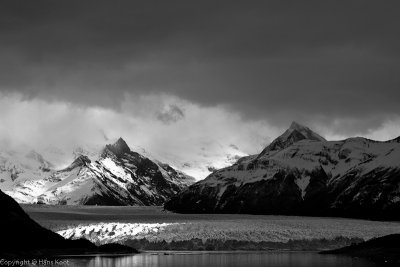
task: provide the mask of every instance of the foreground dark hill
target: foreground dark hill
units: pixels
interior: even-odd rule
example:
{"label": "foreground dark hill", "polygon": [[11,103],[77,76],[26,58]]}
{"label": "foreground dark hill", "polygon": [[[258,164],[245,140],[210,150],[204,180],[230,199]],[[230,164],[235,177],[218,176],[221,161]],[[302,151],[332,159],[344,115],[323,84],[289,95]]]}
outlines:
{"label": "foreground dark hill", "polygon": [[88,241],[83,239],[79,240],[68,240],[53,232],[42,227],[30,218],[12,198],[0,191],[0,211],[1,215],[0,224],[0,256],[11,256],[19,255],[30,256],[41,255],[57,255],[96,253],[136,253],[137,251],[128,247],[123,246],[116,244],[112,244],[99,247]]}
{"label": "foreground dark hill", "polygon": [[11,162],[8,157],[3,158],[6,167],[0,169],[0,173],[4,178],[0,180],[0,188],[19,202],[24,203],[81,205],[162,205],[168,199],[193,183],[194,179],[168,165],[147,157],[131,150],[123,139],[119,138],[115,143],[107,145],[98,152],[84,153],[77,153],[76,158],[68,167],[61,170],[52,170],[50,165],[36,153],[34,157],[29,157],[32,168],[28,169],[23,157]]}
{"label": "foreground dark hill", "polygon": [[342,254],[357,257],[367,258],[385,266],[400,266],[400,234],[393,234],[382,237],[376,238],[354,245],[349,246],[334,250],[321,252],[321,254]]}
{"label": "foreground dark hill", "polygon": [[297,123],[292,123],[291,127],[275,140],[259,154],[239,159],[234,165],[216,171],[203,180],[194,184],[166,203],[165,208],[172,211],[186,213],[237,213],[333,216],[355,217],[373,219],[400,220],[400,138],[384,142],[380,142],[358,137],[339,141],[327,141],[309,129]]}

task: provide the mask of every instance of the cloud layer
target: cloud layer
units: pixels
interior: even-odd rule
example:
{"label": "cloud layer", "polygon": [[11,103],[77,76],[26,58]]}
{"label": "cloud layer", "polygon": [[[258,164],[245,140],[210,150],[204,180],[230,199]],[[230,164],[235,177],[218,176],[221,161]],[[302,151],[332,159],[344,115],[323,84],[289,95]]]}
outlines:
{"label": "cloud layer", "polygon": [[307,125],[330,139],[337,139],[358,135],[379,139],[389,139],[399,136],[400,99],[400,31],[399,1],[347,1],[345,5],[334,1],[287,2],[283,1],[161,1],[136,1],[120,0],[114,3],[105,0],[65,1],[40,0],[34,1],[5,0],[0,2],[0,136],[4,143],[22,143],[42,147],[49,143],[62,144],[69,147],[84,143],[100,143],[121,136],[167,159],[189,165],[200,161],[206,170],[220,166],[237,154],[256,153],[295,120]]}
{"label": "cloud layer", "polygon": [[[205,107],[171,95],[145,95],[138,97],[126,94],[119,112],[109,108],[99,107],[88,107],[60,101],[47,101],[35,98],[31,99],[24,99],[21,94],[0,94],[0,132],[1,148],[13,149],[29,147],[45,154],[54,149],[62,151],[55,159],[59,167],[70,164],[72,160],[72,151],[78,147],[91,148],[100,148],[122,136],[134,150],[145,150],[150,156],[170,164],[191,174],[198,178],[203,178],[213,169],[220,168],[233,163],[241,156],[258,153],[276,137],[284,131],[285,127],[277,127],[265,120],[250,120],[233,111],[229,107],[223,106]],[[400,132],[400,117],[386,121],[376,130],[370,130],[364,136],[380,140],[385,140],[397,137],[392,134]],[[322,125],[315,124],[311,127],[329,139],[341,139],[348,136],[338,135],[334,129],[354,122],[337,120],[334,128],[328,128]]]}
{"label": "cloud layer", "polygon": [[[347,135],[379,128],[385,120],[400,114],[398,102],[400,81],[399,70],[400,22],[398,1],[347,1],[345,5],[332,1],[313,1],[289,3],[282,1],[257,1],[250,3],[243,1],[200,1],[195,3],[186,1],[119,1],[115,4],[105,1],[46,1],[24,2],[7,0],[0,2],[0,91],[21,92],[26,98],[35,97],[48,100],[66,101],[87,106],[100,106],[119,110],[126,94],[137,96],[150,93],[174,95],[203,106],[227,105],[249,119],[266,119],[280,128],[294,120],[334,127],[338,134]],[[354,121],[346,127],[335,127],[337,120]],[[178,119],[160,112],[167,121]]]}
{"label": "cloud layer", "polygon": [[279,130],[261,121],[246,121],[237,114],[222,107],[214,107],[206,108],[178,98],[166,95],[150,95],[137,98],[127,95],[120,111],[98,107],[85,107],[63,102],[50,102],[38,99],[24,99],[19,95],[0,95],[0,140],[3,140],[3,146],[18,147],[25,145],[39,151],[43,151],[52,147],[67,151],[65,165],[72,159],[71,151],[79,146],[94,147],[102,146],[122,136],[133,149],[138,148],[143,148],[156,158],[170,163],[195,175],[205,175],[210,167],[222,167],[235,160],[235,157],[257,152],[264,145],[270,141],[269,136],[276,134]]}

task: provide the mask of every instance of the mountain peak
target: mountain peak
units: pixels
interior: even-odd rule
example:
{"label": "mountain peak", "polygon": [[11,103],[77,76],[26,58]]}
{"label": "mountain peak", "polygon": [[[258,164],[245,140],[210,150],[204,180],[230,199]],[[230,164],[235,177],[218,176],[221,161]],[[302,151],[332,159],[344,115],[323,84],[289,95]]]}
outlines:
{"label": "mountain peak", "polygon": [[308,128],[304,126],[295,121],[292,121],[291,125],[290,125],[289,129],[303,129]]}
{"label": "mountain peak", "polygon": [[131,151],[129,147],[123,138],[120,137],[117,141],[113,144],[106,145],[106,149],[107,148],[117,156],[120,156]]}
{"label": "mountain peak", "polygon": [[282,135],[277,138],[260,153],[260,156],[270,151],[283,149],[301,140],[323,141],[327,140],[307,127],[300,124],[294,121],[293,121],[290,126]]}
{"label": "mountain peak", "polygon": [[76,163],[79,165],[84,165],[85,163],[89,163],[92,161],[85,155],[80,155],[74,160],[73,164]]}
{"label": "mountain peak", "polygon": [[86,166],[86,165],[91,163],[91,161],[87,156],[83,155],[79,155],[68,167],[63,170],[64,171],[69,171],[74,169],[78,167],[81,167]]}
{"label": "mountain peak", "polygon": [[315,141],[326,141],[326,139],[321,136],[313,131],[309,128],[305,126],[294,121],[293,121],[288,129],[289,130],[286,130],[284,134],[279,137],[287,138],[295,131],[296,131],[305,137],[304,139],[314,140]]}
{"label": "mountain peak", "polygon": [[125,140],[121,137],[119,137],[115,143],[112,145],[117,146],[123,146],[128,147],[128,146]]}

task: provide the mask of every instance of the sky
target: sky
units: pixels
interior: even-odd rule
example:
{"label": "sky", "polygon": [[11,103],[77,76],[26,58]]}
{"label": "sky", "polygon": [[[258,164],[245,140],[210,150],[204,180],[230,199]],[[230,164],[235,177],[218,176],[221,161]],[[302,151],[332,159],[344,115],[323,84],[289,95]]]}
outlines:
{"label": "sky", "polygon": [[74,147],[86,144],[103,144],[122,136],[132,147],[140,146],[158,157],[187,171],[198,178],[204,178],[210,169],[225,166],[240,156],[259,152],[294,121],[304,124],[330,140],[359,136],[386,141],[400,135],[400,30],[399,1],[176,1],[74,1],[33,1],[5,0],[0,2],[0,142],[9,146],[25,144],[38,149],[51,146]]}

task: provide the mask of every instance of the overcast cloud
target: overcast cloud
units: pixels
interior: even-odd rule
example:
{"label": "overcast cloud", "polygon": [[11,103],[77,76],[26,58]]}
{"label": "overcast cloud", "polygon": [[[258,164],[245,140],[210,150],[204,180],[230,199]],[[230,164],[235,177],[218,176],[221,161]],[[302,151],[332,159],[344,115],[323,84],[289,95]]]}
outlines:
{"label": "overcast cloud", "polygon": [[310,126],[329,138],[337,139],[355,135],[360,135],[382,140],[399,136],[400,108],[398,102],[400,98],[400,22],[399,1],[171,1],[12,1],[0,2],[0,89],[2,138],[6,136],[16,142],[26,140],[28,132],[36,142],[63,140],[68,144],[84,140],[102,131],[109,136],[122,136],[144,147],[157,147],[162,142],[161,153],[169,153],[194,160],[204,148],[219,156],[217,142],[229,147],[231,143],[239,148],[241,153],[255,153],[294,120]]}

